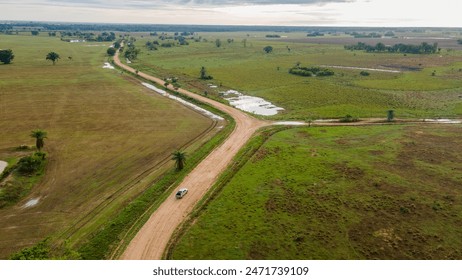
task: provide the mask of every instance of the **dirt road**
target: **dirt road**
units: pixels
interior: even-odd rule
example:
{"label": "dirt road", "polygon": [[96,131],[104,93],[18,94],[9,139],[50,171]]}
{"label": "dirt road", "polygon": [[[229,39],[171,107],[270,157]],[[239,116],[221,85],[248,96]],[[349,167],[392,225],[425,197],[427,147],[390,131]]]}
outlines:
{"label": "dirt road", "polygon": [[[177,227],[192,210],[195,205],[205,194],[228,165],[236,154],[247,142],[257,129],[270,124],[271,123],[258,120],[238,110],[218,102],[182,89],[178,89],[177,91],[208,104],[228,114],[233,117],[236,123],[235,129],[224,143],[209,154],[183,181],[178,188],[188,188],[190,192],[182,199],[176,199],[174,195],[176,190],[169,197],[153,214],[131,242],[121,257],[121,259],[137,260],[146,259],[160,259],[172,234]],[[163,80],[138,71],[139,76],[163,86],[164,82]],[[134,74],[136,70],[126,65],[121,63],[118,54],[114,57],[114,62],[122,68]],[[168,87],[173,90],[172,86]]]}

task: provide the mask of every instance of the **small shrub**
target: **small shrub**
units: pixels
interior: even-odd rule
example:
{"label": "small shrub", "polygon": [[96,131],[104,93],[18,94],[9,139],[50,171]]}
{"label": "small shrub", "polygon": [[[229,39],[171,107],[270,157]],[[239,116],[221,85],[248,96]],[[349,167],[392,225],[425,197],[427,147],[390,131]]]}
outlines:
{"label": "small shrub", "polygon": [[16,202],[24,195],[24,191],[23,187],[17,184],[14,184],[8,183],[3,187],[1,188],[0,197],[0,209],[4,207],[12,204]]}
{"label": "small shrub", "polygon": [[407,214],[411,211],[406,207],[400,207],[400,212],[403,214]]}
{"label": "small shrub", "polygon": [[48,239],[45,239],[34,246],[29,248],[26,248],[14,254],[9,258],[12,260],[46,260],[50,258],[50,245]]}
{"label": "small shrub", "polygon": [[174,46],[174,43],[169,42],[167,43],[163,43],[162,42],[161,47],[166,48],[170,48]]}
{"label": "small shrub", "polygon": [[369,72],[365,71],[361,71],[360,74],[362,76],[368,76],[371,74]]}
{"label": "small shrub", "polygon": [[301,64],[297,63],[296,66],[290,69],[289,72],[291,74],[308,77],[315,76],[321,76],[319,77],[326,76],[333,76],[335,73],[331,70],[326,68],[314,67],[302,67],[298,66]]}
{"label": "small shrub", "polygon": [[44,152],[37,152],[33,155],[35,156],[41,159],[41,160],[45,160],[46,158],[46,153]]}
{"label": "small shrub", "polygon": [[348,123],[353,122],[358,122],[359,120],[359,118],[354,117],[348,114],[349,115],[347,115],[344,117],[340,119],[340,122]]}
{"label": "small shrub", "polygon": [[273,47],[271,46],[267,46],[262,49],[267,53],[271,53],[273,51]]}
{"label": "small shrub", "polygon": [[443,208],[441,204],[439,202],[435,201],[432,207],[433,210],[436,211],[442,210]]}
{"label": "small shrub", "polygon": [[18,166],[17,168],[18,172],[22,174],[23,175],[29,175],[38,170],[42,164],[43,161],[45,157],[45,153],[37,153],[31,156],[27,156],[20,159],[17,165]]}
{"label": "small shrub", "polygon": [[387,113],[387,120],[388,122],[392,122],[394,119],[394,110],[388,110]]}

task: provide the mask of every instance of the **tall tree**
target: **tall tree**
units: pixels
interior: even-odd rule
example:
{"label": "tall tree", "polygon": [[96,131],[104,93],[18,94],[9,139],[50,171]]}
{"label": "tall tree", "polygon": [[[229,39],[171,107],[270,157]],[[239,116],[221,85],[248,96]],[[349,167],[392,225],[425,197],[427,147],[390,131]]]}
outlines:
{"label": "tall tree", "polygon": [[202,79],[206,79],[207,73],[206,75],[206,70],[204,66],[202,66],[200,72],[200,78]]}
{"label": "tall tree", "polygon": [[116,48],[112,47],[111,47],[107,49],[107,54],[110,56],[114,56],[116,52]]}
{"label": "tall tree", "polygon": [[39,151],[43,148],[44,144],[44,139],[47,138],[47,132],[39,129],[37,130],[32,131],[30,135],[31,137],[36,139],[36,147]]}
{"label": "tall tree", "polygon": [[51,52],[47,54],[46,59],[46,60],[50,60],[54,63],[52,64],[55,65],[56,61],[60,59],[60,58],[59,54],[58,54],[54,52]]}
{"label": "tall tree", "polygon": [[200,79],[206,80],[210,80],[214,78],[213,77],[209,75],[207,75],[207,72],[205,67],[203,66],[202,65],[200,72]]}
{"label": "tall tree", "polygon": [[222,43],[220,39],[216,39],[215,43],[217,48],[220,48],[222,44]]}
{"label": "tall tree", "polygon": [[172,153],[172,160],[176,161],[175,162],[176,170],[180,171],[181,170],[183,169],[185,164],[186,158],[186,153],[184,152],[178,151],[174,151],[176,152]]}
{"label": "tall tree", "polygon": [[125,58],[130,59],[128,60],[132,61],[136,59],[138,54],[139,54],[140,50],[136,48],[132,43],[125,51],[124,54]]}
{"label": "tall tree", "polygon": [[0,61],[4,63],[5,64],[10,64],[13,59],[14,59],[14,55],[12,50],[11,49],[7,49],[5,50],[0,50]]}

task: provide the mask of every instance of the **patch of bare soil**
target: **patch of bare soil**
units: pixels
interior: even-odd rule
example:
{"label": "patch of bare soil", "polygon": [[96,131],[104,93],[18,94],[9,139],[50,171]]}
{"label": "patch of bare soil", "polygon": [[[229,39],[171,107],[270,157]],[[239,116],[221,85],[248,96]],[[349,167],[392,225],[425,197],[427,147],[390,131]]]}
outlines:
{"label": "patch of bare soil", "polygon": [[341,174],[342,177],[347,178],[353,180],[357,180],[362,178],[363,176],[364,178],[365,173],[363,170],[358,167],[350,167],[346,164],[348,163],[338,163],[334,165],[334,169]]}

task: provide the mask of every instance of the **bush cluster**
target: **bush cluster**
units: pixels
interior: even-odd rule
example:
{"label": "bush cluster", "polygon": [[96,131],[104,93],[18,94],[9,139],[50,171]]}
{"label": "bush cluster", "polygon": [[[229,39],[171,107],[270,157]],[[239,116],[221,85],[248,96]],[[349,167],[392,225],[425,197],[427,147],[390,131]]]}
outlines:
{"label": "bush cluster", "polygon": [[294,67],[289,70],[289,73],[296,75],[308,77],[315,76],[330,76],[335,75],[333,71],[329,69],[317,67]]}
{"label": "bush cluster", "polygon": [[392,46],[387,46],[379,41],[375,46],[367,44],[360,42],[355,45],[346,45],[343,47],[347,50],[363,50],[367,52],[386,52],[393,53],[426,54],[430,54],[435,53],[439,51],[437,43],[431,44],[424,42],[419,45],[405,44],[396,44]]}

